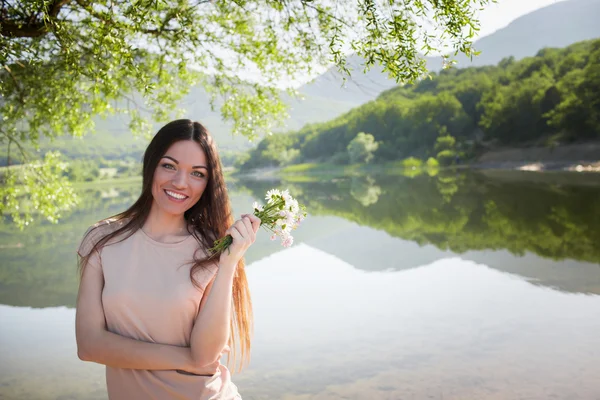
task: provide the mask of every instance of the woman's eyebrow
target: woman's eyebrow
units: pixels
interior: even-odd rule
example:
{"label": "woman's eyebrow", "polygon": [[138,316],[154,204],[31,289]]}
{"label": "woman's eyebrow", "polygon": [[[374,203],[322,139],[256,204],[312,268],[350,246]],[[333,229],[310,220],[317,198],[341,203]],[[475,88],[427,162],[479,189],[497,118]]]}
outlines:
{"label": "woman's eyebrow", "polygon": [[[162,157],[165,158],[166,158],[171,160],[177,164],[179,164],[179,163],[175,158],[166,155]],[[192,169],[203,168],[207,170],[209,169],[206,166],[202,165],[196,165],[198,166],[193,166]]]}

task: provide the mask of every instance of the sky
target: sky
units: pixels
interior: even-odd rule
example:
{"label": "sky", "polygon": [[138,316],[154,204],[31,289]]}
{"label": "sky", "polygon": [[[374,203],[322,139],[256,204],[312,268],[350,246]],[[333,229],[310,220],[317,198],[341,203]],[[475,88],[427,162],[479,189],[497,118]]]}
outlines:
{"label": "sky", "polygon": [[488,5],[479,15],[481,28],[479,37],[487,36],[497,30],[507,26],[511,22],[519,17],[529,13],[537,9],[564,1],[562,0],[499,0],[496,4]]}

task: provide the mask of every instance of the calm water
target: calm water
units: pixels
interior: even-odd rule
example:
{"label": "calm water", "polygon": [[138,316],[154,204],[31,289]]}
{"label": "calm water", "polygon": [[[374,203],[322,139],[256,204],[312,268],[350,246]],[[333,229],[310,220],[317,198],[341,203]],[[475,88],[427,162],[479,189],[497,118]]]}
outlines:
{"label": "calm water", "polygon": [[[296,243],[290,250],[279,247],[264,231],[248,254],[248,276],[253,296],[256,324],[251,367],[233,378],[246,399],[600,399],[600,175],[487,172],[483,173],[452,173],[412,177],[382,175],[326,180],[300,176],[292,181],[247,182],[230,180],[233,207],[239,215],[271,187],[287,188],[309,208],[310,216],[295,235]],[[74,308],[77,286],[74,249],[89,224],[127,208],[139,192],[136,184],[83,191],[81,208],[65,217],[59,225],[39,224],[22,234],[6,224],[0,226],[0,399],[106,399],[103,366],[79,361],[75,353]]]}

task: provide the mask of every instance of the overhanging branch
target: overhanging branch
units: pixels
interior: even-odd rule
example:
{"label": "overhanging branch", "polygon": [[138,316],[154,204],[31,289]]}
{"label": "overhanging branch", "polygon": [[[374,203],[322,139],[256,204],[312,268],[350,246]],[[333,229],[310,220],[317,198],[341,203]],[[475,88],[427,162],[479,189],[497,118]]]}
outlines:
{"label": "overhanging branch", "polygon": [[35,23],[23,25],[22,23],[12,21],[2,20],[1,22],[0,35],[7,37],[26,37],[33,38],[45,35],[48,31],[48,30],[45,24],[37,22]]}
{"label": "overhanging branch", "polygon": [[[0,35],[7,37],[26,37],[33,38],[43,36],[49,32],[49,28],[43,19],[33,18],[32,17],[19,19],[9,15],[4,8],[0,14]],[[47,17],[51,19],[56,19],[62,7],[72,0],[56,0],[47,5]]]}

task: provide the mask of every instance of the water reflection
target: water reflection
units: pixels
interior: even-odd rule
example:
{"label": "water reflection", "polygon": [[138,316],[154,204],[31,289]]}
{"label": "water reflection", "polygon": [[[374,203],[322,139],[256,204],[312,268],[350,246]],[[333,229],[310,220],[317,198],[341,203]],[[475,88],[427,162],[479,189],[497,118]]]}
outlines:
{"label": "water reflection", "polygon": [[[413,179],[400,176],[384,175],[341,178],[328,183],[317,179],[300,182],[270,182],[250,181],[230,182],[235,213],[245,212],[252,201],[263,198],[265,191],[274,186],[287,187],[308,206],[311,216],[295,234],[297,243],[303,242],[337,256],[357,267],[369,271],[412,268],[455,254],[478,261],[497,269],[522,275],[535,282],[564,290],[600,294],[600,245],[600,179],[593,174],[585,181],[573,184],[573,175],[554,177],[552,183],[528,180],[521,176],[496,174],[492,179],[481,174],[439,173],[434,177],[420,176]],[[123,210],[136,198],[140,185],[134,182],[124,186],[88,189],[82,193],[83,204],[57,225],[43,223],[21,233],[8,224],[0,225],[0,304],[40,307],[74,305],[77,283],[74,249],[86,227],[95,221]],[[248,256],[249,263],[279,250],[262,234]]]}
{"label": "water reflection", "polygon": [[381,194],[381,187],[377,185],[375,179],[370,176],[358,176],[351,178],[351,182],[350,195],[357,201],[362,205],[366,207],[371,205],[377,203]]}
{"label": "water reflection", "polygon": [[[566,291],[600,294],[600,201],[600,177],[596,175],[555,174],[549,182],[548,175],[512,173],[473,174],[443,172],[431,177],[422,175],[414,179],[389,175],[346,178],[327,182],[317,180],[300,182],[286,181],[276,182],[282,187],[287,187],[305,203],[311,212],[310,222],[299,233],[302,241],[337,256],[359,268],[370,271],[411,268],[453,255],[483,263],[499,270],[521,275],[533,282]],[[273,182],[241,182],[258,198]],[[334,224],[331,215],[339,218]]]}
{"label": "water reflection", "polygon": [[[361,398],[393,399],[408,398],[523,398],[596,398],[600,393],[595,377],[600,371],[600,362],[590,349],[598,348],[600,338],[596,335],[600,322],[594,315],[600,315],[600,303],[595,296],[571,295],[534,286],[521,279],[460,258],[445,258],[411,270],[368,273],[322,251],[303,245],[289,251],[278,253],[253,265],[250,275],[258,321],[256,349],[261,349],[253,361],[253,368],[239,383],[251,382],[264,387],[254,398],[325,399]],[[279,383],[285,383],[285,387],[276,392]]]}
{"label": "water reflection", "polygon": [[[597,377],[600,372],[600,362],[592,349],[599,349],[600,303],[598,296],[575,295],[533,285],[518,277],[454,256],[411,269],[370,272],[358,269],[337,257],[303,243],[249,265],[248,276],[252,290],[257,324],[251,368],[235,378],[246,399],[332,399],[469,398],[478,399],[547,398],[592,399],[600,395]],[[0,337],[2,352],[10,362],[0,365],[0,386],[5,398],[66,398],[89,399],[103,398],[103,372],[100,366],[80,363],[76,358],[72,331],[74,310],[64,308],[35,309],[0,306],[0,318],[7,323]]]}
{"label": "water reflection", "polygon": [[[235,378],[246,399],[391,399],[410,398],[501,399],[600,399],[600,360],[594,350],[600,348],[600,245],[600,176],[489,173],[473,174],[439,172],[433,176],[402,177],[389,174],[347,177],[325,182],[313,177],[283,181],[230,181],[234,211],[239,214],[273,186],[286,187],[307,206],[311,214],[295,235],[297,245],[285,251],[262,234],[248,254],[248,270],[257,322],[251,368]],[[21,233],[7,224],[0,225],[0,349],[0,399],[106,399],[102,366],[81,362],[76,358],[73,321],[77,282],[74,248],[89,224],[126,208],[138,196],[139,184],[89,189],[82,193],[83,203],[58,225],[42,224]]]}

